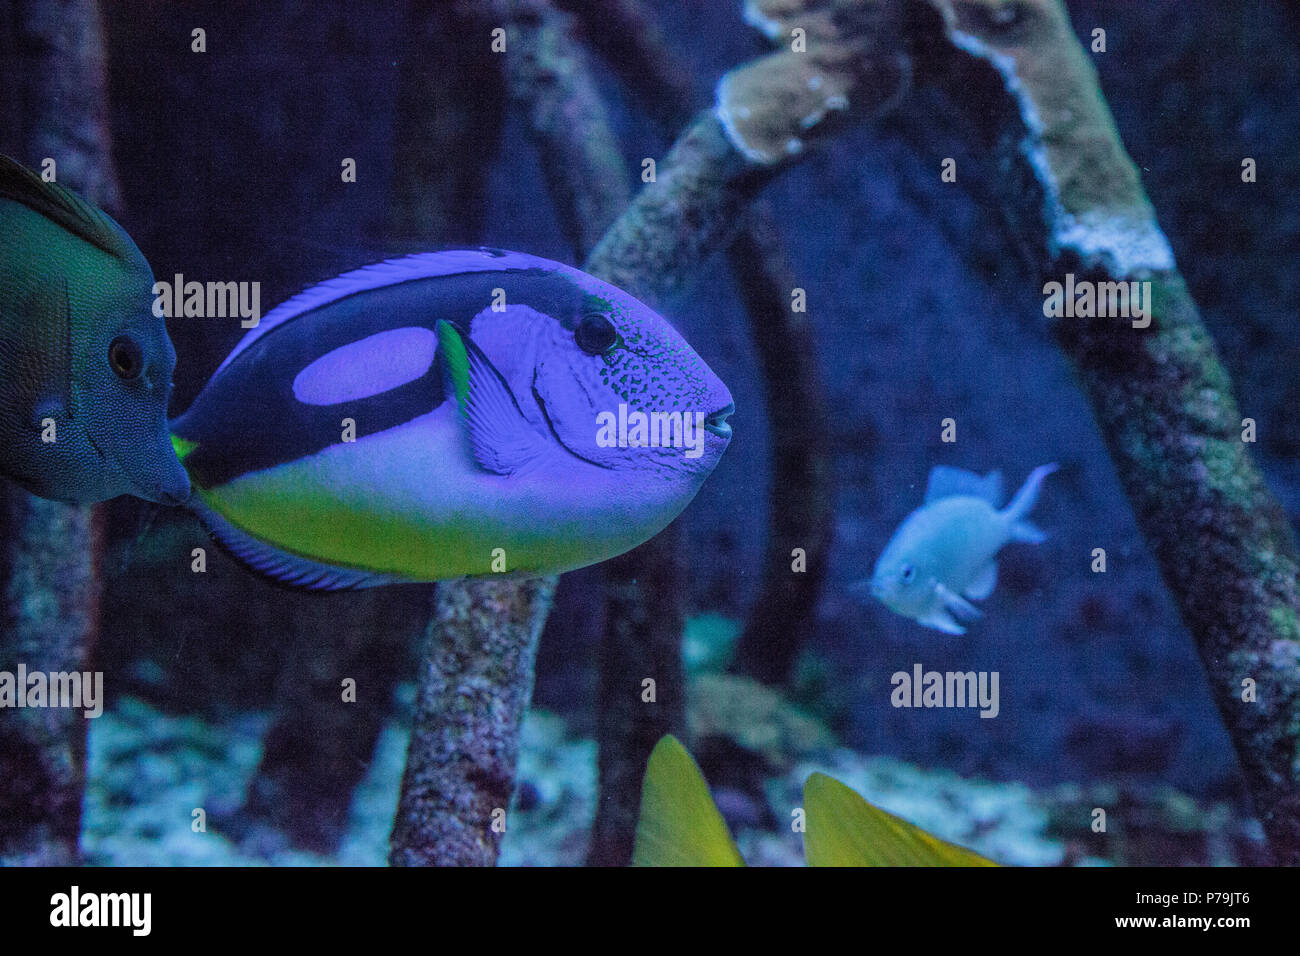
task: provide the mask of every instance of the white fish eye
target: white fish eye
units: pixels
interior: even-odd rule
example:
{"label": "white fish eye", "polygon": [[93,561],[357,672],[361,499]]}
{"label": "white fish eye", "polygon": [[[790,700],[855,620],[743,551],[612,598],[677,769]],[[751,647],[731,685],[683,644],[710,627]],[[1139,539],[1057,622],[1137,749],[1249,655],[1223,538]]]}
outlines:
{"label": "white fish eye", "polygon": [[901,570],[901,578],[904,583],[912,581],[915,577],[916,570],[914,566],[910,564],[905,564]]}

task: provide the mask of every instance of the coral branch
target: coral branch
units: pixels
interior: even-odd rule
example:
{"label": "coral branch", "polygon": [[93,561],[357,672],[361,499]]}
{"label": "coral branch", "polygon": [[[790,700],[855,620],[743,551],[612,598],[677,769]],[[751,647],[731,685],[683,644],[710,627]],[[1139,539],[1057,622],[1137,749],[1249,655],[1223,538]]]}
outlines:
{"label": "coral branch", "polygon": [[[730,137],[716,111],[698,115],[659,166],[656,182],[648,184],[595,248],[584,268],[647,299],[660,298],[682,290],[709,256],[732,241],[744,225],[755,192],[804,154],[801,150],[762,160]],[[652,718],[633,716],[633,709],[646,706],[628,695],[643,676],[672,674],[680,668],[680,661],[667,655],[668,640],[662,620],[642,623],[650,636],[661,635],[638,653],[639,663],[613,655],[625,653],[622,639],[607,642],[603,670],[623,682],[618,700],[602,700],[601,717],[621,728],[626,746],[642,754],[635,767],[638,774],[655,741],[654,728],[673,726],[680,719],[681,701],[673,697],[661,700]],[[607,808],[602,803],[603,821],[597,825],[590,861],[606,864],[624,862],[631,856],[630,826],[636,815],[632,800]],[[602,792],[638,793],[629,754],[617,763],[602,750]],[[779,127],[797,121],[787,113],[789,103],[757,99],[750,104],[751,116]],[[621,578],[621,586],[656,592],[662,602],[673,587],[662,575],[637,582]],[[755,287],[752,292],[769,308],[777,300],[774,288]],[[651,547],[676,547],[661,536]],[[768,264],[764,275],[781,277]],[[779,308],[785,308],[786,292],[781,292]],[[644,593],[630,603],[645,603]],[[611,574],[620,582],[617,563]]]}
{"label": "coral branch", "polygon": [[[672,526],[650,542],[608,563],[604,570],[608,600],[599,663],[599,800],[588,861],[598,864],[625,864],[630,858],[639,800],[639,781],[652,746],[666,731],[679,729],[683,719],[680,645],[683,617],[680,589],[682,554],[680,531]],[[546,181],[565,234],[579,256],[586,255],[606,228],[629,205],[631,177],[621,156],[584,52],[571,36],[570,19],[543,0],[507,4],[512,19],[507,35],[506,81],[512,102],[521,109],[546,175]],[[649,704],[642,700],[642,678],[655,680],[657,700]]]}
{"label": "coral branch", "polygon": [[514,787],[520,725],[531,695],[536,644],[553,596],[554,577],[526,581],[472,581],[439,588],[436,609],[422,654],[413,729],[390,849],[392,866],[495,865]]}
{"label": "coral branch", "polygon": [[[1150,325],[1119,318],[1056,319],[1056,336],[1080,375],[1138,522],[1196,643],[1276,857],[1282,863],[1300,863],[1300,599],[1297,594],[1297,552],[1290,525],[1266,487],[1242,440],[1243,421],[1228,378],[1182,278],[1098,86],[1094,68],[1075,37],[1060,0],[927,0],[938,16],[944,42],[929,48],[935,79],[959,107],[976,109],[1006,159],[1000,200],[1038,253],[1043,281],[1062,281],[1067,270],[1079,280],[1150,282],[1152,313]],[[1255,682],[1255,698],[1242,691],[1247,680]]]}
{"label": "coral branch", "polygon": [[[598,747],[599,799],[587,861],[591,865],[615,866],[630,863],[640,803],[641,781],[650,752],[663,734],[685,729],[685,679],[681,655],[681,641],[684,625],[684,544],[681,530],[676,522],[646,544],[604,565],[607,599],[606,622],[601,645],[598,708]],[[643,679],[654,680],[654,700],[646,700]]]}
{"label": "coral branch", "polygon": [[[0,670],[14,674],[20,662],[29,672],[87,672],[98,619],[100,585],[98,556],[102,549],[102,523],[97,509],[41,500],[13,487],[5,489],[3,528],[3,633],[0,637]],[[77,862],[82,799],[85,783],[85,744],[87,723],[80,709],[46,707],[4,711],[0,719],[0,865],[67,865]]]}
{"label": "coral branch", "polygon": [[[680,530],[673,525],[648,543],[609,562],[604,569],[607,605],[601,644],[598,713],[599,799],[588,860],[593,864],[618,865],[630,860],[639,802],[639,781],[651,748],[665,732],[680,729],[684,716],[680,641],[684,620],[680,589],[683,561]],[[514,45],[505,70],[512,101],[521,108],[540,158],[560,223],[579,256],[586,255],[607,227],[629,205],[631,177],[620,154],[583,50],[570,34],[570,18],[543,0],[509,4],[515,18],[507,40]],[[648,703],[642,699],[644,677],[655,680],[656,700]]]}
{"label": "coral branch", "polygon": [[[811,333],[806,314],[792,312],[790,294],[798,284],[785,262],[773,216],[759,202],[747,228],[727,250],[751,319],[758,360],[763,373],[772,442],[772,469],[767,542],[759,594],[737,645],[734,669],[771,684],[784,684],[788,680],[796,657],[811,632],[829,556],[834,517],[828,417]],[[795,572],[796,550],[802,554],[802,568]]]}
{"label": "coral branch", "polygon": [[484,12],[506,25],[505,73],[510,100],[525,114],[527,128],[536,147],[561,228],[580,256],[592,248],[614,216],[624,208],[629,197],[628,174],[606,115],[606,111],[580,45],[573,39],[568,15],[556,10],[548,0],[496,0],[483,6]]}
{"label": "coral branch", "polygon": [[119,212],[120,192],[110,154],[107,59],[104,48],[104,33],[98,4],[88,0],[17,0],[7,5],[0,29],[9,34],[3,46],[14,54],[0,58],[0,77],[8,94],[5,116],[0,119],[0,129],[12,143],[21,145],[21,158],[36,162],[46,157],[56,158],[59,181],[74,185],[77,191],[111,213]]}
{"label": "coral branch", "polygon": [[335,853],[345,833],[354,791],[369,766],[377,738],[390,714],[393,691],[421,635],[432,605],[433,587],[426,585],[329,595],[276,595],[288,612],[278,638],[289,650],[277,676],[271,725],[263,739],[261,761],[246,790],[245,804],[237,814],[216,817],[223,832],[247,843],[265,846],[272,840],[286,838],[291,845],[322,853]]}
{"label": "coral branch", "polygon": [[613,283],[650,299],[659,299],[681,291],[693,277],[699,264],[732,239],[740,227],[744,211],[757,191],[778,173],[780,166],[754,164],[732,144],[712,111],[698,115],[659,166],[656,182],[643,188],[627,211],[608,230],[588,258],[587,267]]}
{"label": "coral branch", "polygon": [[638,95],[642,108],[648,111],[661,129],[675,131],[690,115],[692,99],[691,73],[670,47],[658,23],[638,0],[556,0],[559,6],[574,13],[581,25],[583,40],[589,48],[596,52],[631,90]]}
{"label": "coral branch", "polygon": [[[500,836],[491,826],[491,812],[507,807],[513,790],[519,730],[531,692],[536,644],[550,606],[556,578],[528,582],[453,583],[438,588],[439,613],[431,630],[430,658],[421,668],[417,713],[390,855],[393,865],[463,864],[492,865],[496,861]],[[568,19],[543,0],[514,1],[462,7],[464,16],[487,36],[490,28],[505,24],[504,84],[512,103],[521,110],[540,157],[563,229],[579,255],[583,255],[628,201],[628,178],[591,75],[569,35]],[[474,711],[447,707],[457,685],[490,673],[492,680],[483,680]],[[491,669],[503,653],[517,664],[502,671]],[[452,714],[454,734],[438,728],[448,720]],[[460,652],[436,654],[444,643]]]}
{"label": "coral branch", "polygon": [[[450,245],[471,244],[479,239],[486,214],[488,159],[498,149],[506,94],[499,57],[484,43],[447,42],[449,37],[463,36],[482,27],[481,13],[474,4],[456,3],[426,4],[408,4],[397,97],[392,210],[389,223],[391,238],[424,246],[434,230],[440,242]],[[435,62],[428,57],[431,48],[440,51]]]}
{"label": "coral branch", "polygon": [[[13,30],[2,45],[17,52],[5,65],[6,88],[16,102],[8,111],[18,154],[31,163],[51,156],[58,164],[58,179],[115,213],[118,190],[110,158],[105,64],[99,8],[94,0],[18,3],[0,31]],[[3,629],[0,633],[0,669],[12,673],[20,661],[31,672],[83,672],[89,669],[91,649],[98,624],[102,522],[98,509],[47,502],[7,484],[0,492],[0,585],[3,589]],[[85,767],[86,720],[81,710],[66,708],[6,709],[0,717],[0,864],[66,865],[77,861]]]}
{"label": "coral branch", "polygon": [[[504,808],[512,785],[518,726],[531,687],[533,646],[550,601],[552,581],[524,585],[492,582],[501,591],[481,592],[486,583],[441,587],[439,601],[464,609],[452,616],[441,612],[430,637],[430,657],[420,677],[420,700],[390,855],[393,864],[460,862],[489,864],[495,860],[497,838],[488,830],[490,810]],[[721,110],[698,115],[661,164],[656,181],[647,185],[599,241],[583,268],[644,298],[652,299],[683,288],[705,258],[734,238],[754,192],[802,154],[801,149],[763,158],[724,128]],[[745,104],[752,119],[768,128],[798,127],[812,140],[826,134],[820,122],[792,114],[789,100],[757,98]],[[474,681],[480,689],[472,709],[461,703],[441,716],[439,708],[451,708],[460,674],[482,675],[493,654],[508,654],[520,667],[493,670],[491,680]],[[456,719],[461,733],[439,731],[439,720]],[[499,710],[472,716],[497,700]],[[462,649],[439,653],[441,641]],[[483,602],[485,594],[496,595],[498,607]],[[478,761],[460,754],[482,752],[487,755]],[[510,679],[523,683],[522,693],[517,685],[497,682]]]}
{"label": "coral branch", "polygon": [[[810,630],[824,578],[833,518],[827,419],[810,324],[791,310],[791,292],[798,284],[791,274],[772,212],[760,202],[751,209],[746,224],[726,252],[752,324],[770,425],[773,467],[769,505],[769,529],[761,588],[737,648],[735,668],[770,683],[783,683]],[[564,0],[564,5],[576,11],[591,42],[661,126],[679,125],[689,119],[691,96],[685,70],[664,41],[655,22],[629,0]],[[791,554],[796,547],[803,551],[807,567],[801,574],[791,571]]]}

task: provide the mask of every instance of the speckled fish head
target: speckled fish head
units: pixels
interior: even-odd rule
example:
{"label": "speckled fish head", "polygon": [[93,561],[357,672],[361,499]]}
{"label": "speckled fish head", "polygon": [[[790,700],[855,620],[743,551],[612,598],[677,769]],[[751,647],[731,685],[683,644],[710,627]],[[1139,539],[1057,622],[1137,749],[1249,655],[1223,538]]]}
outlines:
{"label": "speckled fish head", "polygon": [[74,332],[74,387],[79,418],[88,441],[103,460],[108,474],[117,476],[117,491],[165,503],[179,503],[189,496],[189,479],[171,448],[167,423],[167,409],[177,357],[162,318],[153,315],[152,275],[125,276],[117,295],[86,301],[80,306],[86,317]]}
{"label": "speckled fish head", "polygon": [[627,293],[574,269],[572,275],[587,291],[582,310],[539,325],[531,389],[557,439],[578,456],[614,469],[700,476],[712,471],[730,440],[731,428],[727,418],[735,411],[730,392],[699,355],[662,316]]}
{"label": "speckled fish head", "polygon": [[915,617],[929,608],[933,600],[935,577],[926,548],[919,546],[911,522],[905,522],[886,547],[876,563],[870,582],[871,593],[889,608],[906,616]]}
{"label": "speckled fish head", "polygon": [[188,497],[189,481],[171,446],[166,425],[166,409],[175,357],[161,317],[153,314],[153,275],[148,262],[126,232],[110,216],[59,184],[47,182],[14,161],[0,155],[0,335],[6,355],[0,389],[0,470],[37,495],[64,501],[95,502],[126,493],[170,504]]}

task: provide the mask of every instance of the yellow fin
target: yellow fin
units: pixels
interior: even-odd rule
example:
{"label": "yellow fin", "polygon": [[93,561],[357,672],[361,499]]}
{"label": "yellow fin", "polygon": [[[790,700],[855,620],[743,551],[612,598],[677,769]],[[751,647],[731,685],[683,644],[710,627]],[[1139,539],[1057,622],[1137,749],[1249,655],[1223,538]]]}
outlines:
{"label": "yellow fin", "polygon": [[198,442],[189,440],[170,432],[169,435],[173,449],[179,460],[183,461],[192,451],[198,447]]}
{"label": "yellow fin", "polygon": [[965,848],[946,842],[907,822],[872,805],[847,786],[821,773],[813,773],[806,782],[804,789],[804,807],[807,816],[804,840],[806,863],[811,866],[993,866],[997,864]]}
{"label": "yellow fin", "polygon": [[693,758],[673,735],[665,735],[657,744],[649,759],[644,780],[632,865],[639,866],[743,866],[744,862]]}

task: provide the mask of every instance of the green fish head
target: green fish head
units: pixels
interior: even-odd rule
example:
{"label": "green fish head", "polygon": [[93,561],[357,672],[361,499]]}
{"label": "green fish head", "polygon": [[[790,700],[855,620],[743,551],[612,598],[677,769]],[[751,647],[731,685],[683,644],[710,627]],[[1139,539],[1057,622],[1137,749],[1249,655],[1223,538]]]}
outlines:
{"label": "green fish head", "polygon": [[190,495],[190,482],[171,445],[166,415],[177,357],[162,320],[152,312],[152,276],[132,276],[117,293],[86,305],[89,320],[81,325],[85,339],[75,351],[77,368],[73,378],[73,398],[84,437],[99,462],[96,497],[127,493],[163,504],[182,504]]}
{"label": "green fish head", "polygon": [[189,480],[171,446],[166,425],[166,409],[176,357],[160,314],[154,312],[152,270],[139,249],[115,219],[60,184],[46,181],[10,158],[0,156],[0,319],[0,338],[7,354],[0,366],[0,472],[41,497],[86,504],[128,493],[160,503],[180,503],[189,497]]}

